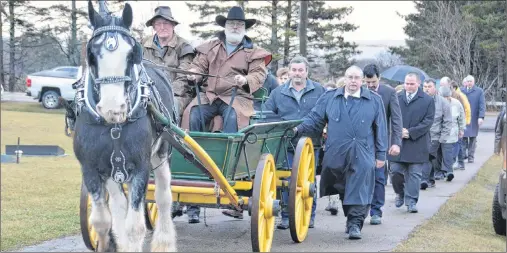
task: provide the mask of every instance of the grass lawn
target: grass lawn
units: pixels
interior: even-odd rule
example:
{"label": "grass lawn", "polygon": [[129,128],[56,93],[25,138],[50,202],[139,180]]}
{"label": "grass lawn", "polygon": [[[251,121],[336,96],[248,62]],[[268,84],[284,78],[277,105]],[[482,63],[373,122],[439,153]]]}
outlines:
{"label": "grass lawn", "polygon": [[[35,244],[42,241],[67,235],[79,233],[79,200],[81,177],[78,161],[74,157],[72,146],[72,139],[64,135],[64,116],[61,110],[44,110],[39,103],[1,103],[1,126],[2,154],[5,154],[5,144],[17,144],[17,136],[21,137],[21,144],[35,144],[58,145],[63,148],[68,156],[62,157],[21,157],[20,164],[1,163],[1,251],[13,250],[25,246]],[[45,111],[50,111],[50,113],[41,113]]]}
{"label": "grass lawn", "polygon": [[475,178],[463,189],[447,201],[437,214],[415,230],[406,241],[397,246],[394,251],[399,252],[467,252],[473,251],[478,252],[506,252],[506,237],[497,235],[495,233],[492,226],[492,202],[494,191],[502,165],[502,158],[499,156],[494,156],[481,168]]}
{"label": "grass lawn", "polygon": [[[43,107],[40,103],[15,102],[14,102],[2,102],[0,105],[2,113],[4,111],[13,111],[28,112],[45,113],[58,114],[62,114],[66,113],[64,108],[54,109],[47,109]],[[63,119],[62,117],[62,121],[63,123]]]}

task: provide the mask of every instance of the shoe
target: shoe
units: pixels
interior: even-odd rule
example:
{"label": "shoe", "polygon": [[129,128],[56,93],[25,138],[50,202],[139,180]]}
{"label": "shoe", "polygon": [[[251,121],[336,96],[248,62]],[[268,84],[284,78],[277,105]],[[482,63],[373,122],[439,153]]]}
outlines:
{"label": "shoe", "polygon": [[405,197],[403,197],[398,194],[396,197],[395,201],[395,205],[398,209],[400,207],[404,204],[404,200],[403,198]]}
{"label": "shoe", "polygon": [[330,215],[336,216],[338,213],[338,197],[336,196],[330,196],[328,205],[325,209],[325,211],[328,211],[332,214]]}
{"label": "shoe", "polygon": [[230,210],[225,210],[222,212],[225,216],[232,217],[238,219],[243,219],[243,212],[235,210],[232,210],[228,209]]}
{"label": "shoe", "polygon": [[451,182],[452,181],[454,177],[453,173],[449,173],[447,176],[447,180],[445,181]]}
{"label": "shoe", "polygon": [[440,180],[444,178],[444,177],[443,173],[439,172],[435,174],[434,179],[436,180]]}
{"label": "shoe", "polygon": [[280,229],[284,230],[289,228],[289,219],[287,218],[282,218],[281,222],[279,223],[281,224],[278,224],[277,228]]}
{"label": "shoe", "polygon": [[469,158],[468,161],[468,163],[474,163],[474,158]]}
{"label": "shoe", "polygon": [[420,186],[421,191],[422,190],[426,190],[428,187],[428,183],[426,182],[422,182]]}
{"label": "shoe", "polygon": [[189,215],[188,219],[188,223],[192,224],[199,223],[200,223],[200,220],[198,215],[196,214],[192,214],[194,215]]}
{"label": "shoe", "polygon": [[460,163],[456,162],[455,163],[454,162],[452,166],[453,170],[459,169],[459,164]]}
{"label": "shoe", "polygon": [[430,181],[428,185],[428,188],[433,188],[437,185],[435,185],[435,181]]}
{"label": "shoe", "polygon": [[338,213],[338,209],[333,207],[329,207],[329,205],[326,209],[326,211],[329,211],[331,215],[336,216]]}
{"label": "shoe", "polygon": [[464,164],[460,164],[459,167],[460,170],[465,170],[465,165]]}
{"label": "shoe", "polygon": [[418,210],[415,204],[411,204],[407,206],[407,211],[410,213],[417,213],[418,211]]}
{"label": "shoe", "polygon": [[310,221],[309,228],[314,228],[315,227],[315,223],[314,219],[311,219]]}
{"label": "shoe", "polygon": [[358,226],[356,225],[352,225],[349,229],[349,239],[354,240],[361,239],[361,232]]}
{"label": "shoe", "polygon": [[374,215],[372,216],[371,216],[370,220],[370,224],[373,225],[380,225],[382,222],[381,217],[378,215]]}

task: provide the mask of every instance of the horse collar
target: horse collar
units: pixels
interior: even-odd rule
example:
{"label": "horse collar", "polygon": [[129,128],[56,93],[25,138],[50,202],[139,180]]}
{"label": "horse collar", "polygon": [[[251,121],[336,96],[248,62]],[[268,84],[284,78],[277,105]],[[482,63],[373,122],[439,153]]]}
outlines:
{"label": "horse collar", "polygon": [[128,182],[130,180],[130,176],[127,170],[126,165],[125,156],[121,150],[121,132],[122,128],[118,125],[115,125],[111,128],[110,133],[113,143],[113,150],[110,159],[112,169],[111,172],[111,177],[116,183],[120,184]]}

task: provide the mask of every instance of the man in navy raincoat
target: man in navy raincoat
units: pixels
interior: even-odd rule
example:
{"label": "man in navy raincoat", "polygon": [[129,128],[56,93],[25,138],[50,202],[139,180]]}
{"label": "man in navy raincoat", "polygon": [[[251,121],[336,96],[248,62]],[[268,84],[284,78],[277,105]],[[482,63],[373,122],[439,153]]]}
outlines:
{"label": "man in navy raincoat", "polygon": [[320,97],[315,107],[299,126],[295,128],[297,136],[310,135],[316,132],[321,132],[325,125],[328,124],[326,147],[326,152],[323,159],[320,186],[320,196],[339,194],[347,221],[347,231],[350,239],[361,239],[361,230],[372,200],[375,183],[375,169],[384,167],[388,143],[387,128],[385,110],[381,97],[367,88],[362,86],[363,74],[362,70],[356,66],[351,66],[345,73],[345,87],[329,90]]}

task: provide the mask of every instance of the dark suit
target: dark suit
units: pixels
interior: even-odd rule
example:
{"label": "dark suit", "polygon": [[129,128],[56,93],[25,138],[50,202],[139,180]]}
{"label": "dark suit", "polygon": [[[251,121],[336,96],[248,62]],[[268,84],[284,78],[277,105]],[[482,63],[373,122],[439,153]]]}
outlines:
{"label": "dark suit", "polygon": [[418,89],[417,93],[410,102],[407,102],[407,95],[405,90],[397,94],[402,114],[403,127],[409,131],[409,138],[403,139],[402,142],[401,153],[397,156],[390,156],[389,160],[393,162],[392,167],[393,176],[392,180],[393,184],[393,188],[400,197],[404,197],[405,205],[416,204],[418,200],[423,167],[429,160],[430,129],[434,121],[435,105],[433,98],[424,93],[422,89]]}
{"label": "dark suit", "polygon": [[[400,106],[397,95],[396,90],[388,85],[380,84],[377,90],[377,92],[382,98],[386,114],[386,122],[388,122],[388,126],[390,138],[388,148],[395,144],[401,147],[402,141],[402,118]],[[376,169],[375,174],[375,185],[373,198],[370,213],[371,216],[376,215],[382,217],[382,213],[381,208],[384,204],[385,200],[385,186],[388,176],[388,172],[385,165],[384,168]]]}

